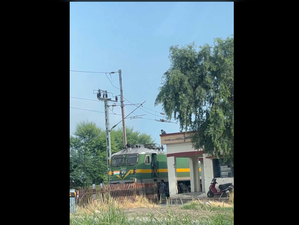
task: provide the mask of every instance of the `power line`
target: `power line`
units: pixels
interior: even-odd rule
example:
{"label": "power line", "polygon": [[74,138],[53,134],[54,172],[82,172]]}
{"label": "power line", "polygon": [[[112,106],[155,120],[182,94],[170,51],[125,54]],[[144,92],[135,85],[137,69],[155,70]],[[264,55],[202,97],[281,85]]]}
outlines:
{"label": "power line", "polygon": [[[84,98],[78,97],[70,97],[70,98],[83,100],[94,101],[98,102],[98,100]],[[137,105],[141,103],[137,103],[135,104],[123,104],[126,105]],[[113,105],[111,106],[121,106],[119,105],[115,105],[117,104]]]}
{"label": "power line", "polygon": [[[164,118],[164,116],[154,114],[145,110],[141,108],[140,109],[150,114],[155,116],[159,116]],[[124,97],[124,99],[131,103],[133,102],[131,102],[127,99]],[[155,110],[155,112],[156,112],[156,111]]]}
{"label": "power line", "polygon": [[[71,107],[69,108],[80,110],[88,111],[100,113],[105,113],[100,111],[95,110],[91,110],[82,108]],[[163,121],[159,121],[155,119],[148,118],[138,117],[140,118],[135,118],[137,119],[152,120],[157,122],[161,122]],[[109,114],[121,116],[121,114],[109,113]],[[141,116],[143,115],[138,115]],[[136,116],[138,116],[137,114]],[[130,118],[129,116],[128,118]]]}
{"label": "power line", "polygon": [[121,89],[119,88],[114,85],[113,84],[107,75],[108,74],[105,74],[108,79],[113,87],[118,88],[116,89]]}
{"label": "power line", "polygon": [[[70,108],[79,110],[90,111],[92,112],[105,113],[100,111],[95,110],[91,110],[82,108],[70,107]],[[113,113],[109,113],[109,114],[121,116],[120,114]]]}
{"label": "power line", "polygon": [[70,98],[83,100],[94,101],[98,102],[98,100],[89,99],[77,97],[70,97]]}
{"label": "power line", "polygon": [[104,112],[93,110],[86,109],[73,107],[71,107],[69,108],[75,109],[87,111],[95,112],[104,113]]}
{"label": "power line", "polygon": [[[116,89],[121,89],[117,87],[112,83],[112,82],[107,75],[107,74],[111,74],[110,75],[115,73],[117,72],[104,72],[88,71],[74,70],[70,70],[70,71],[75,72],[90,73],[100,73],[105,74],[107,78],[113,87],[118,88]],[[154,113],[159,113],[159,114],[164,115],[164,113],[158,112],[149,108],[148,108],[144,106],[143,107],[147,109],[156,112]],[[125,98],[123,99],[125,99],[134,105],[137,105],[141,103],[135,104],[134,104]],[[146,112],[145,109],[144,111]],[[148,111],[147,113],[149,113]],[[161,115],[157,115],[159,116]],[[163,117],[162,115],[161,117]]]}
{"label": "power line", "polygon": [[75,72],[88,73],[101,73],[106,74],[109,73],[107,74],[117,73],[115,72],[103,72],[89,71],[88,71],[74,70],[70,70],[71,72]]}
{"label": "power line", "polygon": [[121,122],[123,121],[131,114],[141,106],[145,103],[145,101],[142,103],[136,108],[125,117],[119,122],[110,129],[110,131],[115,127]]}
{"label": "power line", "polygon": [[[164,118],[164,116],[157,114],[150,113],[151,114],[155,116],[159,116]],[[143,111],[147,112],[146,110],[142,109]],[[147,108],[148,110],[149,108]],[[155,112],[157,112],[156,110]],[[146,107],[145,107],[146,108]],[[149,112],[148,112],[149,113]],[[161,114],[161,113],[160,114]]]}
{"label": "power line", "polygon": [[113,112],[114,116],[115,115],[117,114],[112,110],[114,109],[111,109],[108,105],[108,109],[112,112]]}
{"label": "power line", "polygon": [[155,119],[156,121],[161,122],[171,123],[178,124],[176,123],[162,119],[158,120]]}
{"label": "power line", "polygon": [[[155,121],[160,122],[165,122],[170,123],[177,124],[177,123],[163,119],[158,120],[154,119]],[[163,117],[164,116],[156,115],[151,113],[146,111],[146,110],[139,108],[142,110],[152,115],[157,116]],[[125,99],[129,102],[131,103],[129,100],[124,97],[124,99]],[[143,119],[145,119],[144,117]]]}
{"label": "power line", "polygon": [[98,73],[105,74],[107,78],[110,82],[112,86],[118,89],[121,89],[117,87],[112,83],[112,82],[107,75],[107,74],[111,74],[110,75],[115,73],[117,72],[101,72],[91,71],[87,71],[73,70],[69,70],[73,72],[89,73]]}
{"label": "power line", "polygon": [[[144,108],[146,108],[155,112],[157,112],[158,111],[152,110],[153,109],[147,108],[147,107],[143,106]],[[133,103],[131,102],[127,99],[124,97],[128,102]],[[158,113],[159,113],[159,112]],[[161,114],[161,113],[160,114]]]}
{"label": "power line", "polygon": [[155,119],[145,118],[142,117],[142,118],[139,119],[151,120],[154,120],[155,122]]}

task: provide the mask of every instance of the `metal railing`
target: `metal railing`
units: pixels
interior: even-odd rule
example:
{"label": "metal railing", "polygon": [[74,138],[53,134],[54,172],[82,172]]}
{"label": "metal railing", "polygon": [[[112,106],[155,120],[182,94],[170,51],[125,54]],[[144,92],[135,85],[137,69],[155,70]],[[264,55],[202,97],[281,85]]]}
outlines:
{"label": "metal railing", "polygon": [[153,202],[158,202],[158,187],[157,183],[131,183],[129,184],[113,184],[105,185],[102,189],[99,184],[95,186],[95,190],[91,187],[82,188],[76,191],[77,192],[76,199],[76,205],[82,206],[88,204],[91,200],[100,199],[104,200],[110,197],[115,199],[122,200],[126,199],[135,200],[137,196],[143,196],[149,200]]}

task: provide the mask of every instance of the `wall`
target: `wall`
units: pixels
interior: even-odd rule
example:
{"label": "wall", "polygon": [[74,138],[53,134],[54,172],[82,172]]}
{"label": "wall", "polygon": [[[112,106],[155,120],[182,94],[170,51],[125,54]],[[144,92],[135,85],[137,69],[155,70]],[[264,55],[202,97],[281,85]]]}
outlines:
{"label": "wall", "polygon": [[195,151],[193,147],[192,148],[192,143],[188,142],[190,143],[185,143],[171,144],[167,145],[167,154],[172,153],[178,153],[186,151]]}
{"label": "wall", "polygon": [[176,168],[174,166],[175,162],[175,158],[173,157],[167,157],[168,176],[169,192],[171,197],[172,196],[176,194],[177,194],[177,185],[176,172]]}
{"label": "wall", "polygon": [[[167,150],[167,154],[188,152],[197,151],[193,148],[189,138],[190,134],[186,133],[174,133],[172,134],[160,135],[161,139],[161,144],[166,145]],[[209,155],[203,153],[203,161],[201,164],[202,171],[201,175],[203,188],[203,192],[207,193],[211,182],[213,177],[213,162],[211,158],[205,158]],[[169,173],[168,173],[170,193],[172,195],[177,193],[177,189],[175,175],[175,171],[173,167],[174,161],[174,157],[167,157],[167,164]],[[217,178],[217,183],[216,187],[217,189],[219,184],[228,183],[234,183],[234,178],[232,177],[230,178]],[[193,185],[193,189],[197,190],[199,188]]]}
{"label": "wall", "polygon": [[[205,186],[205,193],[207,193],[209,189],[210,184],[213,178],[214,178],[213,173],[213,160],[210,158],[206,158],[207,156],[207,154],[203,154],[203,165],[200,166],[204,167],[204,176],[203,183]],[[234,179],[233,177],[225,178],[218,178],[216,177],[217,180],[215,181],[219,184],[216,185],[216,189],[218,189],[218,185],[225,183],[233,183],[234,185]]]}
{"label": "wall", "polygon": [[190,157],[189,160],[190,174],[190,178],[191,192],[196,192],[203,191],[200,188],[199,170],[198,157],[199,156],[193,156],[195,157]]}
{"label": "wall", "polygon": [[163,134],[160,135],[161,139],[161,144],[164,145],[179,143],[187,142],[191,142],[190,135],[190,133],[186,133],[182,132],[182,133]]}

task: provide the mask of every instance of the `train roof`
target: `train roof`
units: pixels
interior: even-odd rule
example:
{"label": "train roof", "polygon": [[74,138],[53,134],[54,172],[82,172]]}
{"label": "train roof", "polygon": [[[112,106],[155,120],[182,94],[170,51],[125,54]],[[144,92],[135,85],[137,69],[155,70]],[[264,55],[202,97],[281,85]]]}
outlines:
{"label": "train roof", "polygon": [[127,154],[136,154],[136,153],[140,154],[153,153],[160,154],[164,154],[166,153],[158,150],[147,148],[141,145],[138,146],[140,147],[134,147],[136,146],[132,147],[126,148],[116,153],[112,154],[112,156]]}

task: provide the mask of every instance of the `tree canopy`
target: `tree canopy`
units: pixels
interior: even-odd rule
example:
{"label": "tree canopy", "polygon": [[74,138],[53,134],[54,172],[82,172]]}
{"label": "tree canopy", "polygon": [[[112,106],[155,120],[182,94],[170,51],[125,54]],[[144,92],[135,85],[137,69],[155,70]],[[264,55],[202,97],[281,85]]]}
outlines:
{"label": "tree canopy", "polygon": [[179,122],[181,131],[190,131],[194,132],[192,138],[193,146],[197,149],[201,148],[205,152],[217,157],[222,157],[227,160],[233,160],[234,152],[234,37],[229,37],[224,40],[216,38],[213,46],[206,44],[197,51],[194,43],[188,45],[183,47],[173,46],[170,47],[170,56],[171,66],[163,75],[164,79],[159,92],[156,98],[155,105],[162,104],[163,109],[169,119],[173,118]]}
{"label": "tree canopy", "polygon": [[[97,127],[93,122],[82,122],[78,124],[74,133],[70,138],[70,182],[71,187],[82,187],[94,183],[99,185],[101,178],[106,182],[107,180],[107,174],[106,131]],[[128,143],[135,144],[142,144],[153,143],[152,138],[146,134],[141,134],[129,127],[126,131]],[[115,153],[123,149],[122,129],[120,128],[117,130],[112,130],[110,134],[111,140],[111,154]]]}

